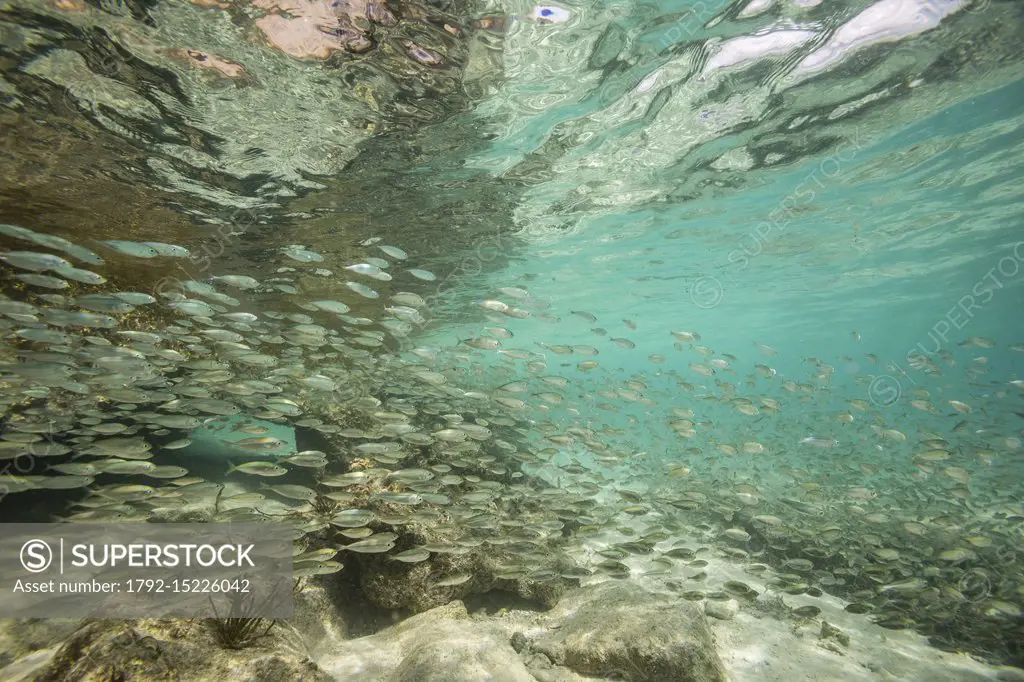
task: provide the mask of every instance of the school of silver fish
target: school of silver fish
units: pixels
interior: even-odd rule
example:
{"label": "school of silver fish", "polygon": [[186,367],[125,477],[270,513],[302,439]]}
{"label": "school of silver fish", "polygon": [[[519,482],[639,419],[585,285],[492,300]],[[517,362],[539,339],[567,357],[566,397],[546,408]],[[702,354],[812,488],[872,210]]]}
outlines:
{"label": "school of silver fish", "polygon": [[[947,648],[974,647],[998,659],[1023,638],[1024,557],[1020,556],[1024,511],[1015,467],[1021,456],[1022,381],[993,379],[985,351],[1023,352],[1020,343],[1000,350],[990,338],[970,337],[951,350],[915,355],[909,367],[919,378],[894,405],[870,400],[872,382],[897,370],[867,353],[868,370],[856,374],[864,400],[837,389],[836,365],[855,358],[805,359],[800,377],[772,367],[787,352],[756,343],[749,357],[715,351],[698,331],[675,330],[643,370],[628,374],[602,366],[602,355],[640,352],[630,335],[643,319],[606,319],[586,310],[556,310],[518,284],[499,287],[472,305],[480,332],[449,344],[416,346],[414,340],[431,322],[430,299],[415,290],[439,279],[432,271],[406,266],[411,254],[373,238],[364,242],[360,262],[325,270],[331,259],[297,244],[282,248],[273,277],[221,273],[151,292],[114,290],[104,256],[133,259],[190,258],[189,248],[159,242],[103,241],[93,249],[19,226],[2,225],[0,235],[25,246],[0,253],[8,286],[0,304],[1,491],[5,497],[39,489],[70,496],[65,522],[146,521],[161,510],[214,503],[216,520],[296,524],[296,577],[328,575],[345,569],[339,555],[388,554],[395,563],[415,564],[486,549],[497,580],[579,580],[598,573],[620,578],[686,566],[687,581],[670,583],[686,599],[704,598],[708,555],[743,563],[757,583],[788,594],[837,594],[887,628],[914,627]],[[196,428],[230,434],[234,457],[222,479],[201,478],[176,462],[191,447]],[[317,436],[324,446],[296,451],[268,431],[277,424]],[[303,295],[302,271],[335,282],[331,295]],[[548,322],[545,340],[529,338],[516,325],[533,319]],[[471,573],[439,574],[435,585],[454,589],[471,583]],[[556,343],[559,329],[590,334],[588,344]],[[951,394],[944,381],[951,374],[973,387],[969,395]],[[734,581],[719,589],[747,597],[757,589]],[[429,529],[436,542],[409,543],[414,528]],[[225,495],[225,480],[241,481],[247,490]]]}

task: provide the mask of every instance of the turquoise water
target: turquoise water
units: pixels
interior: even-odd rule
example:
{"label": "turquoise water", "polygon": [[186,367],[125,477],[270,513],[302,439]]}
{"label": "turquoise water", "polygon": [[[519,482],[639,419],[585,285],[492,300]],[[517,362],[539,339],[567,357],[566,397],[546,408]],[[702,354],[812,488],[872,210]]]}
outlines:
{"label": "turquoise water", "polygon": [[[4,163],[0,221],[59,236],[103,253],[101,292],[148,291],[154,300],[97,328],[71,328],[40,311],[73,308],[87,287],[45,290],[5,260],[3,296],[37,306],[30,319],[3,300],[5,430],[57,416],[67,433],[49,434],[79,457],[97,438],[97,423],[118,419],[152,447],[159,465],[242,456],[220,441],[280,437],[280,455],[322,447],[328,470],[290,468],[287,482],[311,487],[322,505],[329,475],[456,464],[478,475],[452,484],[421,523],[479,539],[483,529],[454,521],[492,494],[494,527],[547,522],[566,529],[545,548],[599,577],[611,571],[594,552],[640,533],[668,535],[658,554],[685,539],[746,567],[786,594],[830,593],[885,627],[918,630],[937,646],[1019,666],[1022,660],[1024,436],[1024,130],[1020,8],[1010,2],[580,3],[541,7],[521,2],[434,6],[401,12],[398,28],[378,26],[372,51],[315,56],[320,34],[289,42],[261,30],[240,7],[23,5],[4,13],[3,123],[13,143]],[[147,359],[106,382],[83,349],[126,343],[117,330],[147,330],[162,337],[133,347]],[[21,521],[75,503],[39,477],[10,485],[35,502],[0,509]],[[178,243],[191,251],[187,258],[118,256],[97,239]],[[501,580],[560,578],[533,551],[504,559]],[[73,356],[67,376],[26,377],[17,367],[38,351]],[[492,428],[468,454],[430,436],[461,421]],[[201,429],[157,429],[150,409],[202,417]],[[279,506],[272,513],[327,528],[322,508]],[[20,324],[70,331],[66,343],[24,340]],[[421,446],[386,428],[397,410],[428,444]],[[173,307],[185,294],[224,306],[194,313]],[[344,268],[374,258],[387,277],[358,277]],[[516,512],[525,479],[538,511],[524,522]],[[128,514],[151,520],[155,505],[131,499]],[[345,503],[381,510],[366,488]],[[187,452],[158,452],[162,444],[189,435]],[[259,280],[243,290],[216,279],[227,274]],[[3,252],[34,247],[5,231]],[[335,314],[310,302],[343,301],[352,311]],[[357,447],[392,441],[402,456]],[[214,328],[238,330],[238,340],[203,336]],[[36,460],[17,476],[50,474]],[[114,484],[102,471],[80,487]],[[116,388],[149,391],[134,404]],[[247,323],[220,317],[229,310],[253,315]],[[294,243],[319,259],[295,259]],[[436,64],[406,42],[435,51]],[[267,430],[235,431],[260,419]],[[403,529],[381,522],[373,532]]]}
{"label": "turquoise water", "polygon": [[[1011,150],[1019,148],[1021,87],[1018,83],[941,111],[917,123],[856,140],[832,153],[765,179],[765,185],[721,199],[673,203],[647,203],[627,212],[610,209],[578,214],[577,228],[541,235],[497,274],[467,278],[508,235],[482,236],[480,256],[471,253],[452,275],[455,288],[441,299],[464,293],[488,299],[500,286],[523,286],[562,321],[511,320],[516,337],[506,345],[543,352],[533,344],[594,344],[600,348],[600,367],[587,376],[593,380],[614,379],[635,373],[713,383],[687,367],[702,358],[690,348],[676,349],[672,330],[698,331],[705,346],[740,358],[721,380],[741,385],[756,363],[768,363],[778,371],[775,388],[785,376],[802,382],[816,373],[808,358],[829,364],[828,405],[816,401],[814,408],[839,409],[851,399],[872,401],[879,417],[895,425],[908,414],[911,391],[931,390],[948,399],[976,397],[1010,437],[1021,430],[1011,413],[1019,398],[1007,382],[1020,376],[1022,354],[1009,348],[1024,336],[1018,314],[1021,280],[1019,161]],[[477,320],[428,334],[428,339],[451,342],[482,332]],[[794,427],[840,432],[842,425],[815,422],[802,408],[788,415]],[[609,336],[629,338],[637,347],[626,351],[589,330],[606,326]],[[920,355],[934,360],[939,370],[929,375],[912,364]],[[994,348],[962,347],[971,336],[991,338]],[[599,320],[591,325],[571,315],[572,309],[592,312]],[[755,344],[771,345],[779,355],[767,357]],[[650,354],[664,354],[665,363],[652,364]],[[928,418],[941,425],[948,409]],[[483,363],[504,358],[490,354],[475,359]],[[637,329],[628,329],[623,319],[635,320]]]}
{"label": "turquoise water", "polygon": [[[660,110],[655,93],[630,109],[628,94],[595,111],[592,98],[576,101],[551,65],[532,84],[553,94],[528,114],[504,97],[505,118],[483,105],[483,121],[501,120],[505,137],[475,159],[515,174],[523,148],[555,159],[540,177],[530,177],[515,218],[525,243],[506,268],[472,277],[504,234],[481,237],[482,248],[456,268],[452,322],[426,332],[424,343],[448,346],[499,324],[515,332],[504,347],[534,351],[548,367],[532,369],[497,352],[470,352],[458,370],[488,386],[531,374],[530,391],[548,389],[536,376],[551,373],[572,379],[563,401],[529,413],[540,424],[530,438],[537,448],[552,447],[543,437],[573,427],[593,430],[615,452],[612,480],[619,485],[668,495],[700,490],[733,509],[735,490],[753,491],[810,543],[821,528],[842,527],[840,539],[829,539],[841,565],[871,565],[878,545],[903,551],[896,574],[909,578],[916,553],[938,576],[962,596],[922,597],[880,605],[910,618],[878,618],[890,626],[917,624],[941,646],[957,640],[1014,651],[987,599],[1016,597],[1021,481],[1021,385],[1024,327],[1019,314],[1022,288],[1021,80],[882,121],[868,113],[814,132],[827,146],[769,169],[741,168],[708,172],[708,162],[758,136],[740,126],[716,139],[701,129],[707,118],[727,114],[730,108],[666,112],[681,96],[666,84]],[[973,566],[934,558],[972,532],[1000,537]],[[551,452],[554,464],[598,466],[584,436]],[[481,311],[472,298],[505,300],[535,313],[531,320],[511,320]],[[831,590],[855,601],[872,580],[849,578]],[[904,525],[927,519],[951,525],[923,540]],[[938,462],[920,458],[930,440],[943,439],[950,456]],[[763,134],[781,149],[807,142],[804,135]],[[550,345],[594,345],[600,355],[562,354]],[[800,118],[783,94],[772,121]],[[522,287],[530,292],[525,303],[501,296],[499,287]],[[781,498],[814,503],[814,515],[795,513]],[[781,544],[772,559],[801,556],[799,543]],[[671,426],[681,418],[697,424],[682,437]],[[827,449],[800,443],[807,437],[837,441]],[[672,331],[697,332],[700,341],[679,341]],[[737,410],[737,398],[757,406],[754,416]],[[598,320],[585,321],[571,311],[591,312]],[[636,348],[623,348],[611,338],[628,339]],[[639,381],[647,387],[637,393],[626,381]],[[580,371],[581,361],[597,361],[597,367]],[[728,362],[708,370],[711,357]]]}

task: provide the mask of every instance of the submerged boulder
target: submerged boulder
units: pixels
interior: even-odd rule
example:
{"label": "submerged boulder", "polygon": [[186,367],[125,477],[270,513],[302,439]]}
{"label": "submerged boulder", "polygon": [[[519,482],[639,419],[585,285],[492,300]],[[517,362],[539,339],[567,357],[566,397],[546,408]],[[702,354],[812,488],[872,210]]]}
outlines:
{"label": "submerged boulder", "polygon": [[528,670],[511,646],[492,634],[483,634],[475,637],[450,640],[433,636],[412,648],[388,682],[449,682],[453,680],[490,680],[494,682],[534,682],[535,678]]}
{"label": "submerged boulder", "polygon": [[472,618],[461,601],[456,601],[411,617],[396,625],[369,636],[345,642],[335,651],[319,660],[319,665],[336,679],[357,680],[385,680],[389,682],[415,682],[486,680],[494,682],[531,682],[535,680],[501,631],[487,622]]}
{"label": "submerged boulder", "polygon": [[700,606],[690,602],[674,601],[630,583],[603,583],[570,593],[564,597],[550,615],[553,619],[564,619],[563,625],[542,635],[533,642],[534,649],[545,654],[554,662],[586,675],[620,674],[636,682],[700,682],[725,681],[726,674],[716,651],[711,630]]}

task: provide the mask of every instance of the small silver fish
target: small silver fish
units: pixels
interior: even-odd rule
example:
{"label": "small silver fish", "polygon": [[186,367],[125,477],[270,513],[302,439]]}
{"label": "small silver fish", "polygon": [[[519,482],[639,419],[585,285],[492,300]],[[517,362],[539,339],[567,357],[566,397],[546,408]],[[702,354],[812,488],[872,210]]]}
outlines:
{"label": "small silver fish", "polygon": [[35,273],[20,273],[13,276],[18,280],[30,285],[57,290],[68,288],[69,284],[64,280],[56,277]]}
{"label": "small silver fish", "polygon": [[338,314],[345,314],[351,311],[350,307],[343,303],[338,301],[328,300],[317,300],[311,302],[311,305],[320,310],[327,312]]}
{"label": "small silver fish", "polygon": [[105,313],[124,314],[132,311],[136,308],[134,305],[116,297],[100,294],[92,294],[90,295],[82,296],[75,299],[74,303],[81,308],[95,312]]}
{"label": "small silver fish", "polygon": [[161,465],[155,467],[148,471],[143,473],[151,478],[168,479],[180,478],[188,474],[188,470],[183,467],[171,465]]}
{"label": "small silver fish", "polygon": [[282,248],[283,253],[294,260],[301,262],[321,262],[324,260],[323,256],[312,251],[307,250],[300,246],[294,245],[283,249]]}
{"label": "small silver fish", "polygon": [[242,290],[250,290],[258,288],[260,284],[257,280],[251,277],[240,275],[227,275],[223,276],[212,276],[211,280],[222,282],[227,285]]}
{"label": "small silver fish", "polygon": [[153,258],[161,254],[154,247],[141,243],[125,240],[103,240],[99,242],[125,255],[141,258]]}
{"label": "small silver fish", "polygon": [[416,278],[425,281],[436,281],[436,275],[429,271],[421,269],[411,269],[406,271]]}
{"label": "small silver fish", "polygon": [[284,484],[279,485],[262,485],[263,488],[268,489],[279,495],[288,499],[292,499],[310,502],[316,498],[316,493],[311,489],[300,485]]}
{"label": "small silver fish", "polygon": [[345,267],[346,270],[371,277],[376,279],[380,279],[382,275],[387,275],[387,279],[383,279],[382,281],[388,281],[392,278],[379,267],[368,263],[361,263],[357,264],[351,265]]}
{"label": "small silver fish", "polygon": [[102,284],[108,281],[104,277],[92,271],[71,267],[65,268],[57,268],[52,271],[62,277],[87,284],[96,285]]}
{"label": "small silver fish", "polygon": [[597,317],[589,312],[583,311],[578,311],[574,310],[569,313],[580,318],[589,323],[594,323],[597,321]]}
{"label": "small silver fish", "polygon": [[156,302],[156,298],[148,294],[137,292],[112,292],[111,295],[134,305],[141,305],[150,304]]}
{"label": "small silver fish", "polygon": [[343,545],[342,549],[359,553],[384,553],[389,551],[395,547],[394,541],[384,541],[376,539],[376,537],[372,536],[370,538],[352,543],[348,545]]}
{"label": "small silver fish", "polygon": [[190,254],[189,250],[184,247],[176,245],[159,242],[142,242],[141,245],[149,247],[156,251],[160,256],[179,258],[187,258]]}
{"label": "small silver fish", "polygon": [[64,345],[70,343],[71,338],[69,335],[50,329],[22,329],[15,332],[18,337],[28,340],[43,343],[48,343]]}
{"label": "small silver fish", "polygon": [[226,473],[229,474],[238,471],[252,475],[267,477],[275,477],[287,474],[287,469],[270,462],[256,461],[236,465],[229,463],[228,468]]}
{"label": "small silver fish", "polygon": [[110,459],[95,463],[97,468],[104,473],[128,475],[140,474],[151,471],[155,468],[154,464],[148,461],[142,460],[131,460]]}
{"label": "small silver fish", "polygon": [[100,265],[104,263],[103,259],[91,251],[65,239],[57,236],[38,233],[23,227],[6,224],[0,224],[0,233],[13,238],[29,241],[38,245],[61,251],[79,260],[95,265]]}
{"label": "small silver fish", "polygon": [[397,247],[386,245],[378,245],[378,248],[390,257],[400,260],[405,260],[409,255],[403,250]]}
{"label": "small silver fish", "polygon": [[314,468],[320,468],[326,466],[328,462],[325,452],[312,451],[304,451],[281,459],[280,461],[289,463],[295,466]]}
{"label": "small silver fish", "polygon": [[72,268],[72,264],[63,258],[50,254],[26,251],[10,251],[4,254],[0,255],[0,259],[12,266],[26,270],[35,271],[54,270],[60,268]]}
{"label": "small silver fish", "polygon": [[293,564],[293,576],[299,578],[337,573],[344,568],[343,564],[335,561],[301,561]]}
{"label": "small silver fish", "polygon": [[472,577],[471,573],[466,572],[462,573],[457,573],[446,576],[434,583],[439,586],[457,586],[469,581]]}
{"label": "small silver fish", "polygon": [[836,446],[839,444],[838,440],[824,438],[813,436],[803,438],[800,442],[803,444],[816,447],[825,448],[831,448]]}
{"label": "small silver fish", "polygon": [[430,552],[424,549],[418,548],[412,548],[414,549],[409,549],[392,556],[391,559],[406,563],[419,563],[430,558]]}
{"label": "small silver fish", "polygon": [[379,293],[363,284],[355,282],[346,282],[346,286],[358,294],[366,298],[375,299],[379,297]]}
{"label": "small silver fish", "polygon": [[496,350],[502,347],[498,339],[486,337],[477,337],[475,338],[465,339],[460,342],[473,348],[484,350]]}
{"label": "small silver fish", "polygon": [[226,441],[230,445],[241,448],[254,451],[274,450],[288,445],[285,441],[272,437],[260,436],[258,437],[247,438],[236,441]]}
{"label": "small silver fish", "polygon": [[181,301],[176,301],[169,304],[169,306],[187,315],[194,316],[200,316],[209,317],[215,314],[215,310],[205,303],[201,301],[187,298]]}

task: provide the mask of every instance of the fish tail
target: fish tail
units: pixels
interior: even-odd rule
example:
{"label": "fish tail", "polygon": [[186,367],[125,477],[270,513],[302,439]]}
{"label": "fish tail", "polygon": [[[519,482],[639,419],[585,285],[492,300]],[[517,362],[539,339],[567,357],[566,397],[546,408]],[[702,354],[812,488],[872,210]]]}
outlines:
{"label": "fish tail", "polygon": [[234,465],[230,460],[227,461],[228,467],[225,475],[229,475],[238,469],[238,466]]}

